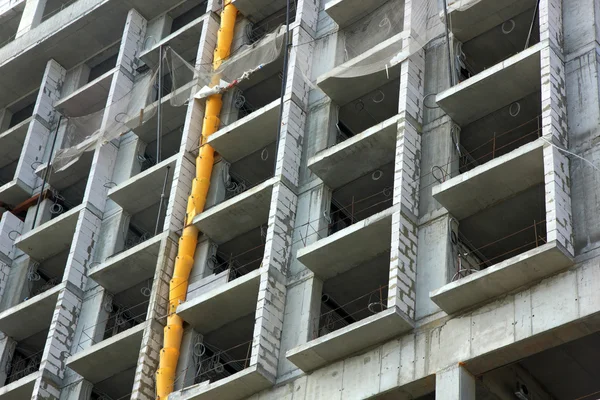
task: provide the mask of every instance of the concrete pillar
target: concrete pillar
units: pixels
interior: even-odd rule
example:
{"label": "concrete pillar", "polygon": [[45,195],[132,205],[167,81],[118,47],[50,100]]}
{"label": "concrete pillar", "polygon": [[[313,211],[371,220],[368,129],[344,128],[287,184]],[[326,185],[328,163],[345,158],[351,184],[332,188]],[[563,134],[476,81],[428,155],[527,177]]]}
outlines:
{"label": "concrete pillar", "polygon": [[164,14],[159,16],[148,22],[143,47],[144,50],[148,50],[158,43],[165,37],[169,35],[171,28],[173,20],[168,14]]}
{"label": "concrete pillar", "polygon": [[51,219],[52,216],[51,209],[54,203],[51,199],[43,199],[40,203],[36,221],[34,227],[34,220],[36,212],[37,205],[28,209],[27,212],[23,228],[21,234],[25,234],[35,228],[40,226]]}
{"label": "concrete pillar", "polygon": [[203,336],[190,327],[184,331],[181,346],[180,355],[175,376],[178,377],[175,383],[175,391],[188,387],[194,384],[194,382],[196,375],[196,369],[194,352],[196,343],[201,343],[202,337]]}
{"label": "concrete pillar", "polygon": [[47,0],[27,0],[16,34],[16,38],[18,38],[36,27],[41,23],[44,12],[46,6]]}
{"label": "concrete pillar", "polygon": [[88,284],[82,304],[81,311],[76,328],[73,343],[70,350],[72,355],[85,350],[102,340],[112,306],[112,296],[103,288],[92,280],[88,280]]}
{"label": "concrete pillar", "polygon": [[24,223],[10,212],[4,212],[0,218],[0,260],[10,264],[14,258],[16,254],[14,245],[14,241],[21,235],[23,231]]}
{"label": "concrete pillar", "polygon": [[140,140],[138,136],[132,133],[130,133],[121,137],[115,166],[112,178],[112,185],[118,185],[139,173],[141,170],[141,163],[138,156],[143,156],[146,148],[146,143]]}
{"label": "concrete pillar", "polygon": [[101,224],[100,230],[96,240],[96,243],[91,263],[88,264],[88,269],[104,261],[109,257],[123,250],[124,248],[127,229],[126,225],[131,217],[121,209],[116,210],[112,210],[111,215],[104,214]]}
{"label": "concrete pillar", "polygon": [[64,387],[61,391],[60,400],[89,400],[92,393],[93,384],[86,380],[82,379],[77,382],[70,385]]}
{"label": "concrete pillar", "polygon": [[468,372],[465,368],[459,365],[457,365],[436,374],[436,400],[476,400],[476,384],[475,377]]}
{"label": "concrete pillar", "polygon": [[206,209],[224,201],[226,196],[226,183],[229,176],[229,172],[230,164],[225,160],[221,158],[218,162],[213,165],[210,187],[207,196],[205,208]]}
{"label": "concrete pillar", "polygon": [[35,382],[31,398],[33,400],[59,400],[60,394],[60,384],[43,375],[41,375]]}
{"label": "concrete pillar", "polygon": [[65,79],[66,70],[54,60],[51,60],[47,63],[33,112],[33,118],[29,126],[20,159],[17,166],[15,177],[33,190],[39,184],[41,190],[41,184],[42,180],[37,177],[32,166],[38,165],[43,162],[46,149],[51,147],[51,140],[57,121],[57,116],[53,106],[54,102],[60,98],[61,94],[61,89]]}
{"label": "concrete pillar", "polygon": [[1,338],[0,341],[0,387],[4,386],[7,379],[11,361],[17,344],[17,342],[11,338],[0,333]]}
{"label": "concrete pillar", "polygon": [[[170,195],[166,207],[166,211],[163,230],[168,230],[173,232],[178,231],[183,228],[186,215],[187,203],[189,195],[191,192],[191,185],[196,173],[194,159],[194,157],[184,152],[180,158],[179,158],[173,171],[171,171],[173,177],[172,181]],[[196,102],[191,103],[196,105]]]}

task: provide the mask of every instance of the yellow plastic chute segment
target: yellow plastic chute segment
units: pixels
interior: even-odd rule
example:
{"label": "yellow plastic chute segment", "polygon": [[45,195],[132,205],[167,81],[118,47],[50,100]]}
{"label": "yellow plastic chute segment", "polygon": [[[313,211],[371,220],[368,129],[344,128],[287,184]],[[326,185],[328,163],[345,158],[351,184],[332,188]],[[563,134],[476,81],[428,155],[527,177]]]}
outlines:
{"label": "yellow plastic chute segment", "polygon": [[[214,149],[206,143],[207,138],[219,128],[220,122],[219,116],[222,108],[222,99],[220,94],[216,94],[209,97],[206,102],[206,107],[202,130],[199,155],[196,160],[196,177],[192,183],[192,190],[187,202],[185,226],[179,241],[178,253],[169,290],[169,308],[167,320],[167,324],[164,329],[164,341],[160,356],[159,368],[156,373],[156,382],[157,400],[166,400],[174,388],[175,377],[183,333],[183,321],[176,313],[176,307],[186,299],[190,273],[193,266],[195,252],[199,231],[192,223],[194,217],[204,210],[208,193],[214,160]],[[225,0],[225,6],[221,16],[221,23],[218,35],[213,64],[214,69],[218,69],[225,58],[229,57],[237,13],[237,9],[231,4],[229,0]]]}

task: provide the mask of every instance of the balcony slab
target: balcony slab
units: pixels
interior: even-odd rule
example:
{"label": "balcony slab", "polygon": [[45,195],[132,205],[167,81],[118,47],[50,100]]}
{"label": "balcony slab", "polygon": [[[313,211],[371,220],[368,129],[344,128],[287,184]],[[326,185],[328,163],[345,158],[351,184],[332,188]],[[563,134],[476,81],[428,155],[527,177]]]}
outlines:
{"label": "balcony slab", "polygon": [[90,114],[99,111],[105,107],[113,77],[118,68],[116,67],[83,86],[69,95],[55,102],[54,107],[65,115],[77,117]]}

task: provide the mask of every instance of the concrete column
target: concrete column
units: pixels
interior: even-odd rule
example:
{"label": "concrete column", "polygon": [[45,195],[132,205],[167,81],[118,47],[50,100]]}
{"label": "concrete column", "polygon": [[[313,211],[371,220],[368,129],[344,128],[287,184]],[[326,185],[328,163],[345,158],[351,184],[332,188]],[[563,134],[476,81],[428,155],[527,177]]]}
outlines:
{"label": "concrete column", "polygon": [[176,391],[193,385],[194,383],[196,373],[196,369],[194,353],[195,345],[197,342],[201,342],[202,335],[198,333],[190,327],[184,331],[183,335],[179,359],[175,376],[178,377],[175,383],[174,390]]}
{"label": "concrete column", "polygon": [[549,145],[544,148],[545,200],[546,216],[547,242],[551,242],[555,241],[564,247],[570,255],[574,255],[573,236],[572,209],[571,205],[570,168],[570,162],[568,158],[556,148]]}
{"label": "concrete column", "polygon": [[104,262],[109,257],[124,249],[126,233],[126,224],[129,219],[129,215],[120,209],[119,210],[115,210],[109,215],[104,214],[99,233],[97,237],[93,256],[90,263],[88,263],[88,269],[94,266],[90,264],[95,264]]}
{"label": "concrete column", "polygon": [[112,306],[112,296],[103,288],[92,280],[88,280],[88,284],[85,293],[81,308],[81,312],[76,327],[73,343],[71,347],[71,355],[85,350],[97,343],[103,340],[103,337]]}
{"label": "concrete column", "polygon": [[86,380],[82,379],[77,382],[65,387],[61,391],[60,400],[89,400],[92,393],[93,384]]}
{"label": "concrete column", "polygon": [[29,125],[28,130],[16,171],[15,177],[25,185],[33,189],[39,184],[41,185],[41,181],[34,172],[32,165],[41,163],[46,152],[46,147],[50,148],[52,136],[57,122],[57,116],[53,106],[54,102],[60,98],[61,94],[61,89],[65,79],[66,70],[54,60],[50,60],[47,64],[38,94],[35,106],[33,112],[33,119]]}
{"label": "concrete column", "polygon": [[476,400],[476,384],[475,377],[469,373],[466,369],[459,365],[457,365],[436,374],[436,400]]}
{"label": "concrete column", "polygon": [[65,82],[63,86],[62,93],[62,97],[66,97],[77,90],[81,87],[85,85],[88,81],[91,68],[87,64],[83,63],[73,68],[66,73]]}
{"label": "concrete column", "polygon": [[138,158],[138,156],[143,156],[147,144],[140,140],[138,136],[132,133],[130,133],[121,137],[115,166],[112,178],[113,185],[118,185],[127,180],[141,171],[141,163]]}
{"label": "concrete column", "polygon": [[158,43],[165,37],[169,35],[171,28],[173,20],[168,14],[164,14],[159,16],[148,22],[146,33],[143,46],[143,49],[146,50],[151,48]]}
{"label": "concrete column", "polygon": [[14,244],[15,239],[22,234],[23,230],[24,224],[21,220],[9,212],[4,212],[0,219],[0,261],[10,264],[16,255]]}
{"label": "concrete column", "polygon": [[46,6],[47,0],[27,0],[16,34],[16,38],[18,38],[36,27],[41,23],[44,12]]}
{"label": "concrete column", "polygon": [[31,399],[34,400],[59,400],[60,394],[60,383],[55,382],[48,378],[42,375],[35,382]]}
{"label": "concrete column", "polygon": [[[178,231],[183,228],[186,215],[187,204],[188,198],[191,192],[191,186],[196,174],[195,165],[192,156],[185,152],[177,161],[175,168],[171,172],[173,177],[171,185],[170,195],[166,205],[166,211],[163,230],[168,230],[174,232]],[[193,102],[190,104],[195,104],[198,102]]]}
{"label": "concrete column", "polygon": [[0,333],[1,338],[0,341],[0,387],[4,386],[8,375],[10,365],[14,352],[17,342],[11,338]]}

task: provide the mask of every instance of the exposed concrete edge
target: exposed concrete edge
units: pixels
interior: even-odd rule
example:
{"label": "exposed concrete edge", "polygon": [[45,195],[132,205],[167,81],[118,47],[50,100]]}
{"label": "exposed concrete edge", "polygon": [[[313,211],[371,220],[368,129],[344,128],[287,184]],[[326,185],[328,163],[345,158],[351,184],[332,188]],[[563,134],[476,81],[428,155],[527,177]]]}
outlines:
{"label": "exposed concrete edge", "polygon": [[[55,109],[61,109],[63,105],[73,99],[82,94],[89,89],[95,86],[100,84],[104,81],[112,80],[112,77],[115,72],[119,70],[120,66],[117,66],[105,73],[71,93],[67,96],[56,101],[53,105]],[[107,92],[107,98],[108,96],[108,90]]]}
{"label": "exposed concrete edge", "polygon": [[395,306],[352,324],[292,349],[286,352],[286,358],[305,372],[309,372],[338,360],[344,358],[412,330],[414,326],[410,319]]}
{"label": "exposed concrete edge", "polygon": [[9,393],[16,390],[23,389],[29,391],[29,389],[23,387],[27,386],[31,386],[31,393],[33,393],[34,386],[36,381],[42,374],[39,370],[18,380],[0,388],[0,399],[8,398],[6,399],[12,398]]}

